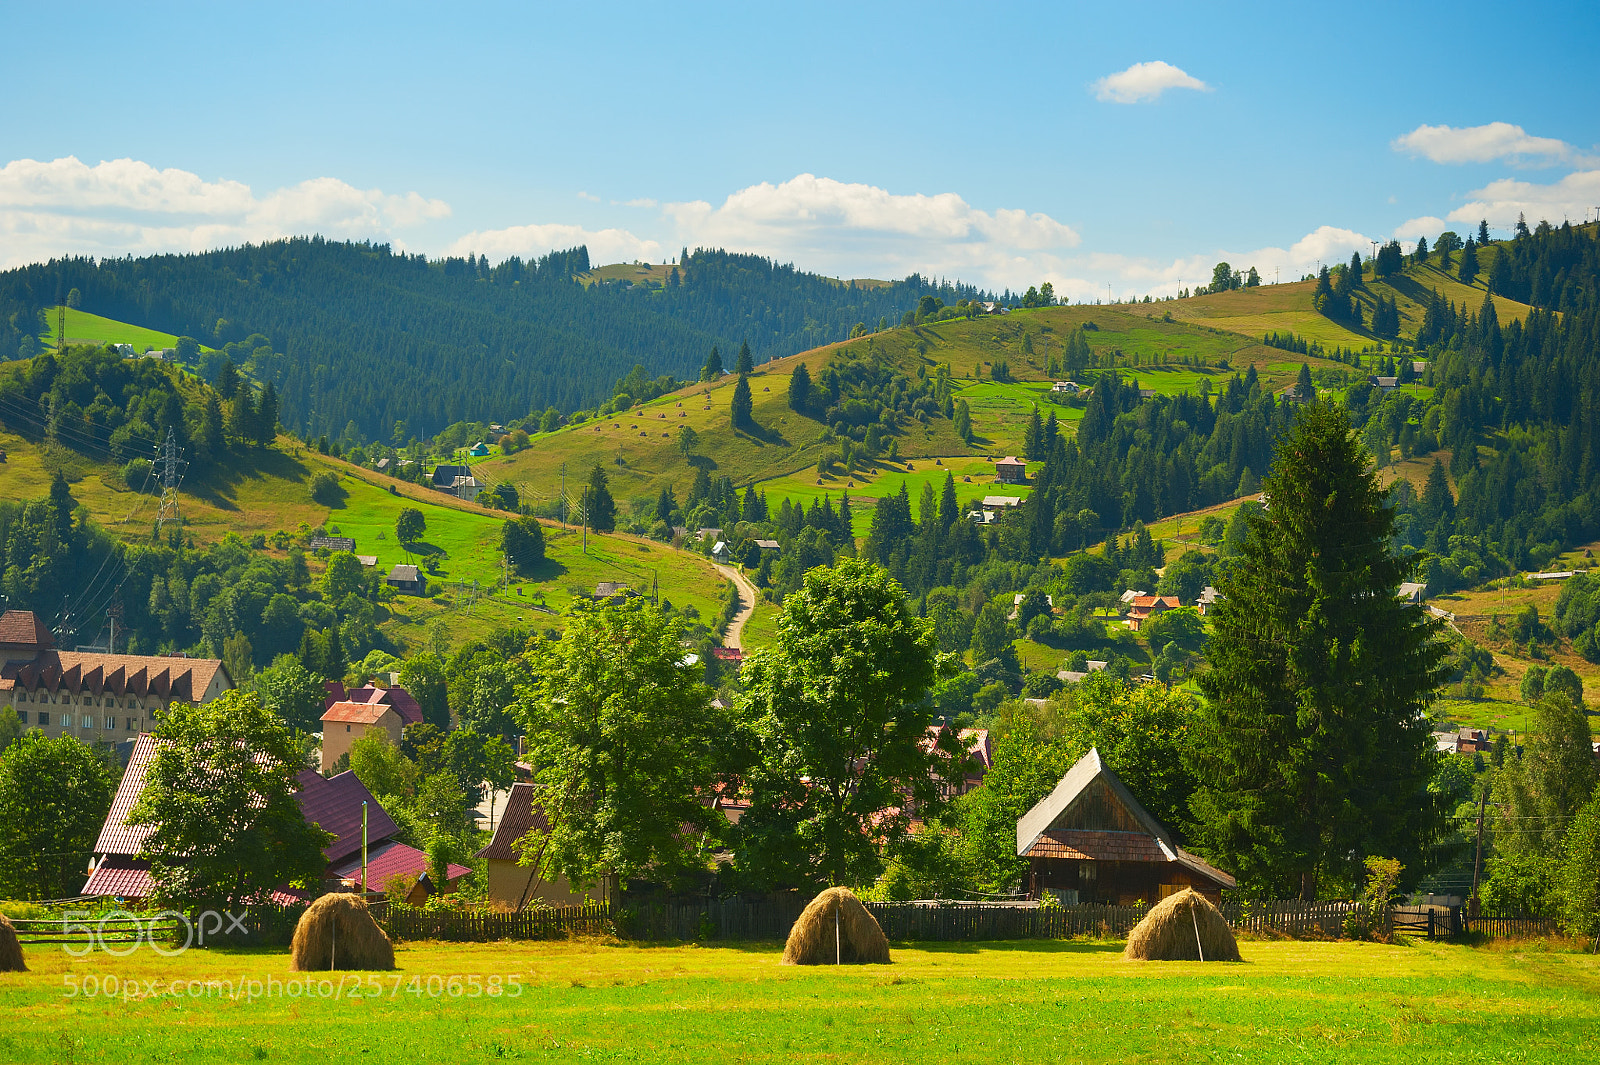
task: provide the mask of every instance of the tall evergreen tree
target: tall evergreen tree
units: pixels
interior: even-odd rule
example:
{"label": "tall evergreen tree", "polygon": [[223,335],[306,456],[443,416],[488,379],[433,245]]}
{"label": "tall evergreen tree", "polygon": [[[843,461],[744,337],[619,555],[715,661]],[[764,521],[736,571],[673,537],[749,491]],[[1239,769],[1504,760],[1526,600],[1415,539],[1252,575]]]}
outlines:
{"label": "tall evergreen tree", "polygon": [[942,531],[947,532],[956,522],[959,518],[959,512],[953,473],[948,472],[941,493],[939,518]]}
{"label": "tall evergreen tree", "polygon": [[1363,266],[1359,252],[1354,252],[1348,268],[1350,284],[1354,287],[1360,287],[1363,282]]}
{"label": "tall evergreen tree", "polygon": [[278,421],[279,402],[275,387],[269,380],[263,389],[254,419],[254,442],[261,447],[267,447],[275,440]]}
{"label": "tall evergreen tree", "polygon": [[1043,458],[1042,452],[1043,440],[1043,425],[1038,406],[1033,405],[1029,422],[1025,430],[1024,443],[1024,453],[1026,458],[1031,461],[1038,461]]}
{"label": "tall evergreen tree", "polygon": [[1486,220],[1481,220],[1479,225],[1477,241],[1479,247],[1486,247],[1490,242],[1490,237],[1488,225]]}
{"label": "tall evergreen tree", "polygon": [[731,416],[733,425],[737,428],[748,429],[753,426],[753,402],[747,376],[741,373],[735,387],[731,403]]}
{"label": "tall evergreen tree", "polygon": [[791,377],[788,393],[788,405],[797,412],[805,412],[810,404],[811,381],[809,371],[804,363],[798,363]]}
{"label": "tall evergreen tree", "polygon": [[1477,245],[1470,235],[1464,244],[1458,274],[1462,282],[1469,285],[1473,283],[1479,271],[1479,265],[1477,253]]}
{"label": "tall evergreen tree", "polygon": [[1298,374],[1296,388],[1296,395],[1300,400],[1308,402],[1315,397],[1315,389],[1308,363],[1302,363]]}
{"label": "tall evergreen tree", "polygon": [[1239,875],[1250,890],[1270,896],[1290,892],[1315,900],[1324,881],[1352,884],[1366,856],[1397,857],[1413,877],[1422,873],[1443,817],[1426,791],[1434,755],[1424,708],[1445,676],[1436,623],[1394,595],[1413,567],[1389,548],[1396,518],[1343,411],[1317,404],[1303,408],[1295,425],[1277,447],[1277,461],[1263,487],[1272,505],[1249,518],[1241,559],[1218,581],[1222,594],[1207,652],[1213,667],[1198,678],[1207,700],[1191,759],[1200,787],[1193,800],[1200,850]]}
{"label": "tall evergreen tree", "polygon": [[608,481],[604,468],[597,462],[591,472],[584,501],[589,527],[599,532],[612,532],[615,527],[615,503],[608,487]]}
{"label": "tall evergreen tree", "polygon": [[724,368],[718,348],[714,345],[701,371],[700,380],[704,382],[714,382],[722,376]]}
{"label": "tall evergreen tree", "polygon": [[751,353],[747,341],[742,341],[740,349],[737,357],[736,372],[742,375],[750,374],[753,370],[753,363]]}

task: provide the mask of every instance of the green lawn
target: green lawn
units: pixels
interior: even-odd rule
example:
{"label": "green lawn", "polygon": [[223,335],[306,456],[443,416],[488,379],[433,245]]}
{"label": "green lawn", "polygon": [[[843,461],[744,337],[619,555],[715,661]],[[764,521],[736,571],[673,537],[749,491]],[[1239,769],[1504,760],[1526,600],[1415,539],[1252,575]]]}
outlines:
{"label": "green lawn", "polygon": [[[153,348],[157,349],[174,347],[178,338],[174,335],[114,320],[69,307],[66,313],[66,334],[68,342],[101,345],[109,343],[130,343],[140,352]],[[57,308],[49,308],[47,312],[49,329],[46,341],[53,346],[57,341]]]}
{"label": "green lawn", "polygon": [[[879,1062],[1240,1061],[1279,1062],[1583,1061],[1600,1052],[1600,958],[1534,949],[1498,950],[1422,942],[1391,946],[1343,942],[1245,942],[1243,964],[1126,963],[1119,943],[1063,942],[897,945],[892,967],[783,968],[777,944],[654,946],[588,943],[402,944],[396,974],[310,974],[312,993],[287,968],[285,952],[193,951],[167,960],[142,947],[130,958],[71,958],[53,947],[27,947],[31,973],[0,975],[0,1057],[6,1061],[315,1062],[351,1055],[451,1063],[491,1060],[682,1062]],[[100,994],[112,977],[117,998]]]}
{"label": "green lawn", "polygon": [[870,530],[872,509],[877,499],[897,494],[903,482],[911,499],[913,518],[918,519],[923,484],[931,484],[937,498],[947,475],[954,474],[958,501],[966,508],[987,495],[1004,495],[1025,498],[1031,491],[1031,485],[1004,485],[995,483],[992,463],[986,459],[963,456],[937,458],[919,458],[896,464],[885,463],[875,471],[859,470],[855,475],[847,476],[838,468],[818,486],[814,469],[758,482],[757,490],[766,492],[769,510],[775,510],[785,498],[808,508],[827,494],[836,508],[842,493],[849,493],[852,502],[853,530],[857,537],[865,537]]}

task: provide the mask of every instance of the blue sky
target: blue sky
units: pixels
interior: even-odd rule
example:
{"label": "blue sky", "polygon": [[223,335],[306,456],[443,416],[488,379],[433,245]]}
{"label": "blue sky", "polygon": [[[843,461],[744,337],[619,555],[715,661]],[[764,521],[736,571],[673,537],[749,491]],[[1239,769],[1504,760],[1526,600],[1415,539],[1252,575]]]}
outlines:
{"label": "blue sky", "polygon": [[1218,258],[1288,279],[1382,239],[1473,227],[1482,216],[1500,233],[1518,217],[1582,220],[1600,210],[1599,84],[1590,12],[1576,4],[1322,6],[1178,5],[701,4],[507,5],[74,5],[8,5],[0,14],[0,38],[29,46],[8,48],[0,123],[0,266],[70,253],[102,255],[189,250],[299,233],[386,240],[417,252],[527,256],[586,240],[596,261],[673,258],[685,244],[761,252],[829,275],[899,277],[915,270],[1003,289],[1048,280],[1076,298],[1167,291],[1205,281]]}

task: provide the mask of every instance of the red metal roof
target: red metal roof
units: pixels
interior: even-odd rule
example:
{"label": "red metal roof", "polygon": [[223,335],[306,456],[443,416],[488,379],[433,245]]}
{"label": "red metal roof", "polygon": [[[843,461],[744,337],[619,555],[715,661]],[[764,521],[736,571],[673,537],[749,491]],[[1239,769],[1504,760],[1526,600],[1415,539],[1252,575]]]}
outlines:
{"label": "red metal roof", "polygon": [[[427,855],[423,852],[393,839],[368,848],[367,885],[369,890],[383,891],[394,878],[405,875],[419,876],[427,870]],[[361,873],[361,857],[358,845],[356,852],[329,867],[326,875],[331,878],[359,880]],[[448,878],[453,881],[471,871],[468,867],[450,862],[447,866]]]}
{"label": "red metal roof", "polygon": [[81,893],[87,896],[112,896],[128,898],[147,898],[152,892],[153,883],[147,862],[138,862],[123,858],[114,857],[102,861],[90,876]]}
{"label": "red metal roof", "polygon": [[146,770],[155,748],[155,736],[145,733],[138,736],[114,799],[94,848],[95,854],[132,856],[138,854],[143,843],[153,830],[152,826],[128,826],[125,821],[142,792]]}
{"label": "red metal roof", "polygon": [[368,802],[368,848],[399,833],[398,826],[351,770],[325,779],[315,771],[307,769],[297,777],[300,787],[295,797],[305,818],[336,837],[323,851],[329,863],[338,861],[353,852],[360,854],[362,802]]}

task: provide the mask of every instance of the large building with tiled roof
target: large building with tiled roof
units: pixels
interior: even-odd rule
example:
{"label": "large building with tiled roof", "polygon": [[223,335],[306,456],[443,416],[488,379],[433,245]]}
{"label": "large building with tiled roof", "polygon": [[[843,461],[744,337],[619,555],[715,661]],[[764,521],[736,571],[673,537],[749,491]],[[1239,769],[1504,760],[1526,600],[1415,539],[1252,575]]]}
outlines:
{"label": "large building with tiled roof", "polygon": [[71,734],[87,742],[131,740],[154,727],[156,714],[174,702],[205,703],[235,686],[222,663],[216,659],[58,651],[48,630],[31,611],[8,610],[0,618],[0,705],[14,708],[24,728],[37,728],[52,736]]}
{"label": "large building with tiled roof", "polygon": [[1017,856],[1030,860],[1026,884],[1030,899],[1053,893],[1067,903],[1129,904],[1141,900],[1153,903],[1188,886],[1219,903],[1222,889],[1237,887],[1233,877],[1178,846],[1165,826],[1148,813],[1109,767],[1105,766],[1097,750],[1093,748],[1069,770],[1052,791],[1017,822]]}

